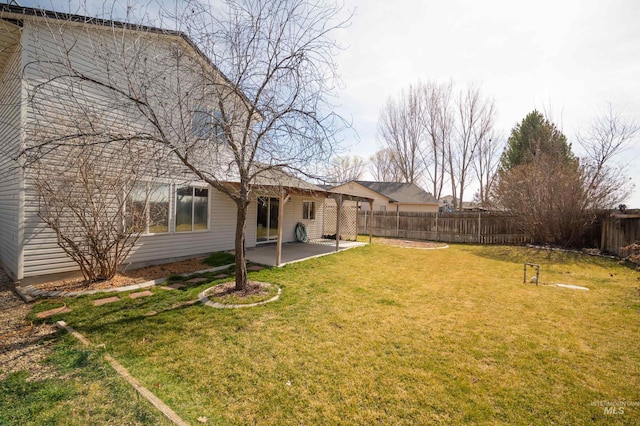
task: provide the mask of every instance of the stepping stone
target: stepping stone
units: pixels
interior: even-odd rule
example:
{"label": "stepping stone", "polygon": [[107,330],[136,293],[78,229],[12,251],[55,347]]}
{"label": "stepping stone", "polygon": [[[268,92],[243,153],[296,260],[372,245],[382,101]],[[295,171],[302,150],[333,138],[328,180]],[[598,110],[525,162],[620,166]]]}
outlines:
{"label": "stepping stone", "polygon": [[174,290],[186,287],[184,284],[179,283],[176,283],[165,286],[160,287],[165,290]]}
{"label": "stepping stone", "polygon": [[96,306],[101,306],[110,303],[116,302],[120,300],[120,298],[116,296],[112,296],[114,297],[110,297],[101,299],[97,299],[93,301],[93,305]]}
{"label": "stepping stone", "polygon": [[219,279],[228,277],[228,275],[224,274],[219,274],[213,277],[215,279]]}
{"label": "stepping stone", "polygon": [[57,308],[56,308],[41,312],[39,312],[36,316],[37,318],[42,319],[58,314],[70,312],[72,310],[71,309],[65,306]]}
{"label": "stepping stone", "polygon": [[260,271],[264,269],[265,268],[257,265],[255,265],[248,268],[249,271]]}
{"label": "stepping stone", "polygon": [[155,311],[152,311],[145,313],[144,316],[147,317],[153,316],[157,314],[157,312]]}
{"label": "stepping stone", "polygon": [[150,291],[146,290],[147,291],[136,292],[138,293],[133,293],[129,294],[129,297],[132,299],[136,299],[142,297],[151,296],[154,294]]}
{"label": "stepping stone", "polygon": [[197,278],[193,278],[189,280],[188,280],[185,282],[192,283],[200,283],[208,281],[209,279],[203,277],[199,277]]}

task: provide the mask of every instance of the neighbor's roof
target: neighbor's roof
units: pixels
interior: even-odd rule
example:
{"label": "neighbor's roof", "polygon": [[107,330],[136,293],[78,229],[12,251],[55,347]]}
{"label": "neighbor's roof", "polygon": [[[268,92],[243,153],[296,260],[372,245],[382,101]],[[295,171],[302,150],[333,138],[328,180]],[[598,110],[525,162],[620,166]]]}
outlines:
{"label": "neighbor's roof", "polygon": [[433,196],[433,195],[425,191],[413,183],[389,182],[363,181],[354,181],[357,183],[388,198],[393,202],[408,204],[437,204],[438,202]]}

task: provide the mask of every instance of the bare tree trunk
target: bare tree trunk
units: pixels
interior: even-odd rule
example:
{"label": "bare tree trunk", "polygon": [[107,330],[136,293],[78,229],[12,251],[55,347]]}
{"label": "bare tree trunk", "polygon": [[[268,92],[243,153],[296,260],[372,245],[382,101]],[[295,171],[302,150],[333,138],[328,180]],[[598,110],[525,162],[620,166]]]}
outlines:
{"label": "bare tree trunk", "polygon": [[246,260],[245,245],[246,225],[248,202],[246,199],[240,199],[236,200],[237,211],[236,220],[235,247],[235,289],[239,291],[244,290],[247,284],[247,275]]}

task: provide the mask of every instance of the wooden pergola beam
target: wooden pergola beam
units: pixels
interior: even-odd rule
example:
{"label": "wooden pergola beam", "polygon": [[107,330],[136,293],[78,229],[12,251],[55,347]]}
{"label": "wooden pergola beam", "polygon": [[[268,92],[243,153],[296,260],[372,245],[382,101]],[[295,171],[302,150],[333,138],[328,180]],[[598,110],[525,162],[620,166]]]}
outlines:
{"label": "wooden pergola beam", "polygon": [[278,211],[278,228],[277,232],[276,253],[276,266],[279,266],[282,262],[282,239],[283,231],[284,213],[284,209],[286,202],[290,199],[290,195],[286,191],[282,191],[279,196]]}

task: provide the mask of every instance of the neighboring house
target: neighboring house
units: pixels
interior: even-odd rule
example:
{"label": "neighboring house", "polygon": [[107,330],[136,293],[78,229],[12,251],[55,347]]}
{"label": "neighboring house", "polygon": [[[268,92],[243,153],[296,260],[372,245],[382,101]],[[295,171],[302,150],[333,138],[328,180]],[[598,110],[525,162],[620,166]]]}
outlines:
{"label": "neighboring house", "polygon": [[[332,188],[331,192],[343,193],[357,196],[373,198],[373,211],[414,212],[437,212],[439,207],[439,203],[433,196],[416,185],[411,183],[389,182],[361,181],[351,181]],[[369,210],[369,204],[363,203],[360,208],[362,210]]]}
{"label": "neighboring house", "polygon": [[[456,211],[454,204],[454,198],[452,195],[448,195],[440,198],[439,203],[440,206],[439,211],[442,212],[452,212]],[[473,212],[476,211],[488,211],[488,209],[474,202],[463,201],[461,211]]]}
{"label": "neighboring house", "polygon": [[[57,246],[55,234],[37,216],[37,197],[28,187],[30,169],[22,169],[15,159],[29,141],[29,125],[33,120],[33,111],[26,106],[29,90],[38,80],[37,70],[27,65],[33,56],[35,49],[48,49],[47,53],[52,61],[64,51],[51,35],[51,27],[57,24],[67,32],[108,31],[113,22],[96,20],[78,16],[60,19],[52,12],[0,4],[0,263],[14,280],[33,281],[44,275],[77,271],[77,265]],[[154,210],[162,213],[141,237],[124,266],[132,267],[166,262],[234,248],[236,217],[236,205],[228,196],[201,182],[186,182],[175,178],[167,177],[154,197]],[[250,247],[263,243],[276,241],[279,227],[282,231],[280,243],[295,241],[295,226],[299,221],[305,224],[310,239],[321,238],[325,232],[322,207],[325,200],[336,195],[304,181],[283,174],[279,176],[265,177],[255,188],[255,197],[249,207],[245,246]],[[145,27],[145,32],[156,38],[159,49],[180,47],[181,51],[196,58],[203,55],[184,34]],[[126,36],[137,37],[136,30],[127,28]],[[198,121],[196,114],[201,111],[195,110],[193,120]],[[101,93],[93,93],[99,99]],[[213,71],[220,72],[212,65]]]}

